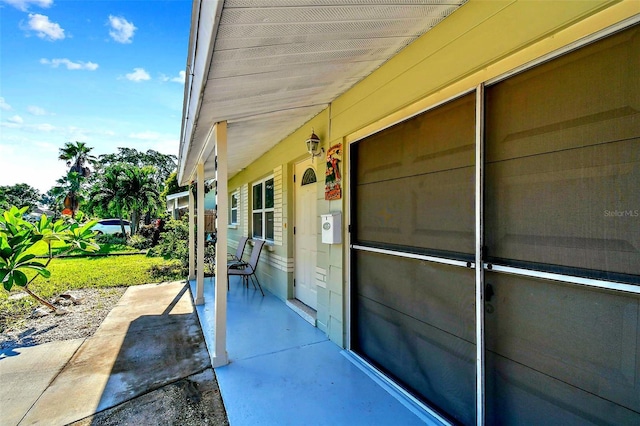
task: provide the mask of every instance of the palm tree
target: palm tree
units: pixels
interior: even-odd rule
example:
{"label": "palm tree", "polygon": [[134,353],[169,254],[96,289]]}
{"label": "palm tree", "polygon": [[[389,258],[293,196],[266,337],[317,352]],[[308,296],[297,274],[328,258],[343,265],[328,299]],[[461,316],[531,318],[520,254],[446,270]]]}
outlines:
{"label": "palm tree", "polygon": [[135,234],[142,213],[149,212],[153,212],[159,204],[159,195],[160,189],[154,178],[156,171],[155,167],[151,166],[140,167],[130,166],[124,168],[121,183],[121,199],[122,205],[131,213],[131,233]]}
{"label": "palm tree", "polygon": [[86,145],[86,143],[77,141],[74,143],[70,142],[66,142],[63,148],[59,148],[59,159],[65,161],[68,167],[70,167],[70,172],[77,172],[82,177],[88,177],[90,173],[89,166],[85,167],[86,162],[93,165],[97,160],[96,157],[90,154],[93,148]]}
{"label": "palm tree", "polygon": [[97,158],[89,153],[93,148],[89,147],[83,142],[74,142],[76,143],[66,142],[63,148],[59,148],[59,159],[65,161],[70,168],[66,178],[61,178],[71,187],[64,201],[65,212],[69,213],[74,216],[80,200],[80,192],[83,181],[90,175],[90,168],[84,164],[88,163],[95,164]]}
{"label": "palm tree", "polygon": [[131,216],[131,233],[135,234],[138,228],[138,224],[142,213],[152,212],[157,208],[160,195],[160,189],[159,185],[154,178],[156,171],[155,167],[151,166],[143,167],[127,167],[124,172],[122,182],[123,203],[127,208]]}
{"label": "palm tree", "polygon": [[154,178],[156,171],[152,166],[139,167],[124,163],[115,163],[102,170],[90,193],[90,207],[97,208],[119,217],[124,236],[124,225],[122,221],[124,214],[129,213],[131,221],[131,233],[135,235],[141,213],[149,212],[153,213],[159,205],[159,194],[160,188]]}
{"label": "palm tree", "polygon": [[99,181],[95,184],[90,192],[90,203],[106,212],[114,212],[116,217],[120,220],[122,235],[126,235],[123,218],[122,182],[125,167],[121,164],[115,164],[106,168],[101,175]]}

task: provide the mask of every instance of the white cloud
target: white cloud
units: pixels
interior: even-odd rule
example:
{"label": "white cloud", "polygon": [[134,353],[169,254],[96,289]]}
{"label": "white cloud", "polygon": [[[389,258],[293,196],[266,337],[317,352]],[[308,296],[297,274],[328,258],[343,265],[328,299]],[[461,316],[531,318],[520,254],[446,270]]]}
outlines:
{"label": "white cloud", "polygon": [[109,35],[117,42],[125,44],[131,43],[135,32],[137,28],[133,24],[122,17],[118,17],[111,15],[109,17],[109,24],[111,28]]}
{"label": "white cloud", "polygon": [[59,24],[49,21],[48,17],[44,15],[29,13],[29,18],[28,29],[35,31],[38,37],[51,40],[51,41],[60,40],[65,38],[64,29],[61,28]]}
{"label": "white cloud", "polygon": [[22,124],[23,123],[23,119],[19,115],[15,115],[6,119],[10,123],[18,124]]}
{"label": "white cloud", "polygon": [[34,142],[34,143],[39,149],[40,154],[43,151],[51,153],[58,153],[59,151],[59,147],[51,143],[47,142],[38,142]]}
{"label": "white cloud", "polygon": [[46,8],[50,7],[53,3],[53,0],[2,0],[3,2],[13,6],[21,11],[26,12],[30,6],[30,5],[34,5],[39,7]]}
{"label": "white cloud", "polygon": [[60,65],[64,65],[69,70],[84,70],[95,71],[99,66],[98,64],[91,62],[84,62],[82,61],[74,62],[66,58],[54,59],[47,59],[43,58],[39,60],[41,64],[50,65],[55,68],[59,67]]}
{"label": "white cloud", "polygon": [[4,97],[0,97],[0,109],[8,111],[12,109],[11,105],[10,105],[5,101]]}
{"label": "white cloud", "polygon": [[159,133],[151,131],[146,131],[144,132],[132,133],[128,135],[129,137],[133,139],[148,140],[156,140],[162,137]]}
{"label": "white cloud", "polygon": [[131,81],[137,82],[149,80],[151,79],[150,75],[142,68],[134,68],[134,72],[127,74],[126,73],[126,78]]}
{"label": "white cloud", "polygon": [[178,77],[175,77],[171,79],[172,82],[181,83],[183,83],[184,85],[186,75],[185,71],[180,71]]}
{"label": "white cloud", "polygon": [[34,126],[34,129],[38,130],[36,131],[51,132],[57,130],[57,128],[56,127],[52,125],[47,123],[42,123],[44,124],[38,124]]}
{"label": "white cloud", "polygon": [[53,115],[55,115],[54,114],[47,111],[43,108],[36,106],[27,106],[27,110],[30,114],[38,116]]}
{"label": "white cloud", "polygon": [[186,79],[186,75],[185,71],[180,71],[178,77],[174,77],[174,78],[170,80],[173,82],[180,83],[184,84]]}
{"label": "white cloud", "polygon": [[182,84],[186,83],[185,82],[185,78],[186,74],[185,71],[179,71],[178,76],[172,77],[162,74],[160,76],[160,80],[163,82],[174,82]]}

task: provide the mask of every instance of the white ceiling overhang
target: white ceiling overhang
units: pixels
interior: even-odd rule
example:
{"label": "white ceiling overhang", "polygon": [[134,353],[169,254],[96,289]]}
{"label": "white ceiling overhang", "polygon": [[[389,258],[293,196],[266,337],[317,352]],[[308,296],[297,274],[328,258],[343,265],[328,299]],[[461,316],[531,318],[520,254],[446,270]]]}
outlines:
{"label": "white ceiling overhang", "polygon": [[215,162],[210,159],[213,144],[212,127],[216,122],[227,121],[228,169],[230,177],[251,163],[322,110],[336,98],[375,70],[418,37],[440,22],[467,0],[349,0],[195,0],[193,7],[178,167],[180,184],[184,184],[194,179],[197,163],[205,162],[205,178],[215,177]]}

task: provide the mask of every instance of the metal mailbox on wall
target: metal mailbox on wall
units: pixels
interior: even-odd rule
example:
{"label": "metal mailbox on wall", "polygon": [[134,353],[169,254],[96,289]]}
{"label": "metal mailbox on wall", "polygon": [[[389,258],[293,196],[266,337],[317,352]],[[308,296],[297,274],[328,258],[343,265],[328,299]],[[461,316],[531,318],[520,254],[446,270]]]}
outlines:
{"label": "metal mailbox on wall", "polygon": [[329,244],[341,244],[341,237],[342,227],[341,214],[342,213],[338,212],[321,215],[322,239],[322,243]]}

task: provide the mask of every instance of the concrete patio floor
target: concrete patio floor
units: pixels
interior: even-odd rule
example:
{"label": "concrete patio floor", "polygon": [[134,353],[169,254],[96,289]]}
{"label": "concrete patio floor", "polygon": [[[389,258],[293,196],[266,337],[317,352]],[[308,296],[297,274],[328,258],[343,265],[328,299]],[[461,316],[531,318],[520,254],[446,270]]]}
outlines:
{"label": "concrete patio floor", "polygon": [[[252,287],[246,288],[241,285],[239,277],[232,277],[227,306],[227,348],[230,364],[214,369],[231,426],[255,425],[403,425],[442,424],[435,419],[395,397],[377,381],[349,359],[349,354],[328,339],[326,335],[303,319],[281,300],[265,290],[265,297]],[[214,278],[206,278],[204,288],[205,304],[196,307],[207,346],[212,354],[214,326]],[[191,291],[195,295],[195,281],[190,281]]]}
{"label": "concrete patio floor", "polygon": [[[0,425],[27,425],[32,424],[63,425],[84,419],[185,379],[213,382],[210,360],[193,306],[189,288],[182,282],[143,285],[129,288],[92,337],[67,341],[53,342],[36,346],[17,348],[0,357],[0,375],[2,382],[0,389]],[[154,424],[156,413],[137,406],[146,420],[141,424]],[[208,370],[210,377],[200,377]]]}

